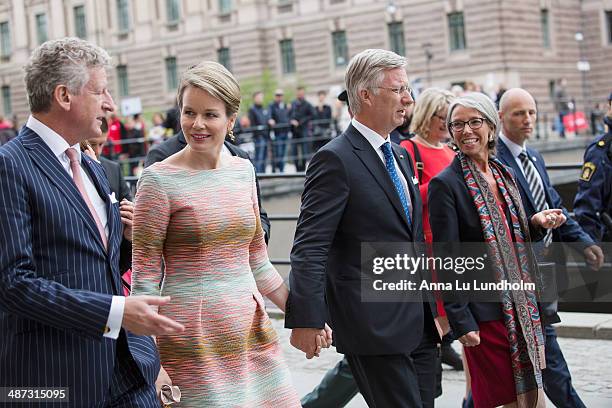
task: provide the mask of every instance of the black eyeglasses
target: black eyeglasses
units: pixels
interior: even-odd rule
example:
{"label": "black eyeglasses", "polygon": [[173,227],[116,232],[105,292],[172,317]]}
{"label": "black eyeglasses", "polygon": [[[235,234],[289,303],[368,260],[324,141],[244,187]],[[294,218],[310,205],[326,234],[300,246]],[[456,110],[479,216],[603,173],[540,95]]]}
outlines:
{"label": "black eyeglasses", "polygon": [[466,123],[472,130],[476,130],[481,128],[486,119],[484,118],[473,118],[467,121],[454,121],[449,123],[449,128],[452,132],[459,133],[464,130]]}

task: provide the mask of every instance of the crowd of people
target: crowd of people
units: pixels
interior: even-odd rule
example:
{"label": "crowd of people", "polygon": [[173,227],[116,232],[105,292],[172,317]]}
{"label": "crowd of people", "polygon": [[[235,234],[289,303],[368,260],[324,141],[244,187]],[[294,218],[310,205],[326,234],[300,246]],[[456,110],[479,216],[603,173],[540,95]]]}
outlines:
{"label": "crowd of people", "polygon": [[[290,103],[284,102],[284,90],[279,88],[274,91],[274,100],[264,107],[264,92],[258,91],[253,94],[250,107],[242,117],[238,113],[233,129],[234,138],[232,142],[239,146],[249,154],[258,173],[263,173],[267,171],[283,173],[287,162],[292,163],[297,171],[304,171],[306,164],[315,152],[333,137],[339,134],[339,118],[342,112],[340,103],[338,108],[334,109],[326,103],[327,91],[318,91],[318,104],[312,105],[305,97],[305,89],[298,86],[295,100]],[[124,175],[141,175],[145,157],[148,152],[180,131],[180,121],[177,115],[178,105],[164,113],[157,112],[152,115],[152,126],[148,128],[140,113],[123,118],[114,112],[108,114],[109,129],[106,144],[102,153],[104,157],[125,163]],[[2,126],[0,122],[0,138]]]}
{"label": "crowd of people", "polygon": [[[578,242],[587,265],[597,271],[605,259],[600,244],[612,227],[591,218],[610,216],[611,132],[589,146],[576,204],[577,222],[571,218],[549,180],[542,155],[528,146],[537,116],[535,100],[525,89],[508,89],[498,105],[482,92],[468,92],[459,96],[435,87],[424,91],[415,102],[408,81],[405,58],[386,50],[368,49],[352,57],[345,75],[346,91],[339,96],[348,102],[351,121],[339,136],[307,145],[306,120],[330,116],[321,93],[318,107],[311,107],[300,90],[289,111],[281,111],[282,90],[268,110],[263,108],[261,93],[255,93],[249,119],[261,124],[255,137],[255,165],[232,143],[242,96],[236,78],[220,64],[205,60],[183,72],[177,94],[178,133],[150,150],[133,199],[117,164],[100,156],[117,123],[105,73],[111,59],[106,51],[82,39],[66,38],[44,42],[33,53],[24,71],[31,115],[17,136],[0,150],[0,262],[0,387],[66,388],[69,406],[155,407],[176,404],[188,407],[262,407],[341,406],[359,391],[370,407],[433,407],[441,392],[438,345],[461,342],[468,385],[463,405],[478,407],[544,407],[544,392],[557,407],[582,407],[551,324],[559,321],[555,303],[543,303],[534,289],[500,290],[493,301],[445,299],[428,290],[405,293],[399,298],[363,301],[362,286],[375,276],[363,268],[362,243],[371,242],[401,243],[407,254],[419,256],[425,243],[434,243],[431,255],[452,257],[455,243],[482,243],[486,249],[486,269],[468,272],[491,282],[540,282],[543,263],[562,263],[551,242]],[[287,120],[300,144],[306,178],[293,245],[288,287],[266,255],[271,223],[261,205],[256,168],[262,165],[261,138]],[[290,343],[311,359],[333,344],[345,357],[326,379],[325,392],[312,392],[300,401],[265,306],[264,296],[285,313],[285,327],[291,330]],[[584,203],[585,190],[600,188],[600,201]],[[336,375],[344,376],[341,390],[330,385]],[[318,122],[319,132],[329,133],[329,122]],[[433,272],[420,268],[417,277]],[[144,130],[136,117],[133,128]],[[318,148],[307,163],[312,146]]]}

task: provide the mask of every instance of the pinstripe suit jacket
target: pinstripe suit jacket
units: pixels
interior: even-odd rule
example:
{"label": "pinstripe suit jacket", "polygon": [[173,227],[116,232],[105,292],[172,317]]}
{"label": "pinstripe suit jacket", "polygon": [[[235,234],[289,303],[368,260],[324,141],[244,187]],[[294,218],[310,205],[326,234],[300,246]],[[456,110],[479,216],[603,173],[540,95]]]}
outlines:
{"label": "pinstripe suit jacket", "polygon": [[[42,139],[31,129],[24,127],[17,138],[0,149],[0,270],[0,386],[55,386],[70,387],[71,406],[97,406],[108,394],[110,381],[117,358],[117,344],[125,344],[103,337],[113,295],[120,295],[119,254],[122,227],[117,203],[110,203],[108,182],[101,166],[86,155],[82,155],[82,164],[108,207],[108,253],[104,248],[93,218],[72,179]],[[122,332],[126,336],[129,350],[147,383],[153,384],[159,370],[159,358],[152,339]]]}

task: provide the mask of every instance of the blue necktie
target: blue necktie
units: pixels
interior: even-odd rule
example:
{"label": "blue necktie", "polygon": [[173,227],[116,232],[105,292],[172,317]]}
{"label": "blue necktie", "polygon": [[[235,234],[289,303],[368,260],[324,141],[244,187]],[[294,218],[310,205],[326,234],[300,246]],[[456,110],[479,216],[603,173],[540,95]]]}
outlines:
{"label": "blue necktie", "polygon": [[411,225],[410,207],[403,187],[398,174],[396,170],[393,155],[391,149],[391,144],[388,142],[386,142],[381,146],[384,156],[386,168],[390,176],[400,200],[408,221],[408,224]]}

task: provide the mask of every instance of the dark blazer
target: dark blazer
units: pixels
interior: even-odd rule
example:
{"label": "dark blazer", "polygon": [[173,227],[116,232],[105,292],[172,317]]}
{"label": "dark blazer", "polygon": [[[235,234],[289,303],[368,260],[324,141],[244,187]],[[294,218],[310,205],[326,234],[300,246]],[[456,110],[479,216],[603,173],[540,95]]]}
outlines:
{"label": "dark blazer", "polygon": [[269,128],[268,122],[270,118],[269,110],[261,105],[257,105],[253,104],[248,111],[248,116],[251,128],[255,128],[254,133],[254,137],[269,137]]}
{"label": "dark blazer", "polygon": [[297,126],[300,128],[307,127],[314,116],[314,107],[305,99],[295,99],[292,103],[289,113],[290,119],[294,119],[298,121],[299,125]]}
{"label": "dark blazer", "polygon": [[[393,145],[393,153],[407,181],[413,207],[412,224],[409,228],[400,200],[385,166],[370,144],[351,124],[344,133],[320,149],[313,157],[307,171],[300,212],[291,257],[290,292],[286,309],[286,328],[322,328],[329,315],[334,332],[334,341],[340,353],[371,355],[409,353],[420,343],[423,331],[425,307],[420,293],[415,292],[410,302],[363,302],[361,296],[361,244],[367,242],[400,242],[408,244],[407,250],[421,251],[423,241],[421,204],[418,187],[412,184],[413,172],[407,151],[397,145]],[[426,318],[431,319],[432,315],[427,313]]]}
{"label": "dark blazer", "polygon": [[275,133],[279,133],[286,134],[290,128],[289,121],[289,111],[290,107],[284,102],[280,102],[272,101],[269,106],[270,117],[276,122],[274,129]]}
{"label": "dark blazer", "polygon": [[104,157],[100,157],[99,160],[106,173],[109,183],[111,192],[114,192],[118,201],[121,202],[124,198],[130,201],[134,200],[132,194],[127,184],[124,179],[119,163],[115,162]]}
{"label": "dark blazer", "polygon": [[[111,203],[109,186],[101,166],[86,155],[82,155],[82,164],[108,208],[108,252],[103,246],[95,221],[72,179],[42,139],[28,127],[23,127],[18,137],[0,150],[0,283],[0,387],[70,387],[70,406],[90,406],[107,398],[119,347],[126,347],[126,342],[103,337],[113,295],[122,295],[119,268],[119,251],[122,229],[117,203]],[[150,337],[136,336],[122,330],[120,336],[126,336],[128,349],[120,352],[130,353],[148,384],[154,384],[160,367],[156,346]]]}
{"label": "dark blazer", "polygon": [[[111,192],[115,193],[116,198],[120,203],[124,198],[132,202],[133,199],[132,194],[123,177],[121,166],[117,163],[104,157],[99,157],[100,163],[104,169],[108,180]],[[122,274],[131,268],[132,254],[132,242],[122,237],[120,249],[120,272]]]}
{"label": "dark blazer", "polygon": [[332,110],[330,106],[324,103],[320,110],[318,105],[313,108],[314,111],[313,120],[320,121],[316,126],[327,129],[331,126]]}
{"label": "dark blazer", "polygon": [[[187,143],[182,131],[181,131],[169,139],[151,149],[148,153],[145,160],[145,168],[156,162],[161,161],[183,149],[187,144]],[[267,244],[270,236],[270,222],[266,213],[261,204],[261,197],[258,179],[256,174],[256,183],[261,222],[265,237],[266,244]],[[247,159],[250,159],[247,153],[226,140],[224,145],[228,148],[232,155]]]}
{"label": "dark blazer", "polygon": [[[527,154],[532,161],[540,176],[544,185],[546,200],[550,208],[561,208],[567,218],[567,222],[560,227],[554,230],[552,234],[553,242],[573,242],[581,250],[589,246],[594,244],[594,242],[575,220],[569,216],[567,209],[563,206],[561,198],[551,183],[546,169],[546,165],[544,160],[540,153],[530,147],[526,147]],[[528,218],[537,213],[531,191],[521,169],[506,144],[500,139],[498,142],[498,157],[502,163],[513,169],[519,187],[524,208]],[[556,266],[558,288],[562,290],[567,288],[568,278],[566,268],[566,254],[561,245],[553,245],[551,253],[538,261],[555,262]]]}
{"label": "dark blazer", "polygon": [[[434,243],[479,243],[484,241],[480,220],[472,198],[465,183],[459,158],[455,157],[451,164],[430,181],[428,193],[429,211],[429,217]],[[451,327],[455,336],[460,337],[469,332],[478,330],[478,322],[483,321],[501,320],[503,317],[500,303],[489,302],[445,301],[444,304]],[[481,280],[494,281],[492,270],[487,258],[484,270],[479,272]],[[541,239],[543,235],[540,229],[533,229],[530,224],[530,234],[535,239]],[[475,279],[466,272],[463,278],[469,282]],[[464,256],[472,256],[467,248],[460,254]],[[437,251],[436,256],[445,256]],[[442,245],[436,245],[434,249],[439,249]],[[473,256],[482,256],[480,252]]]}

